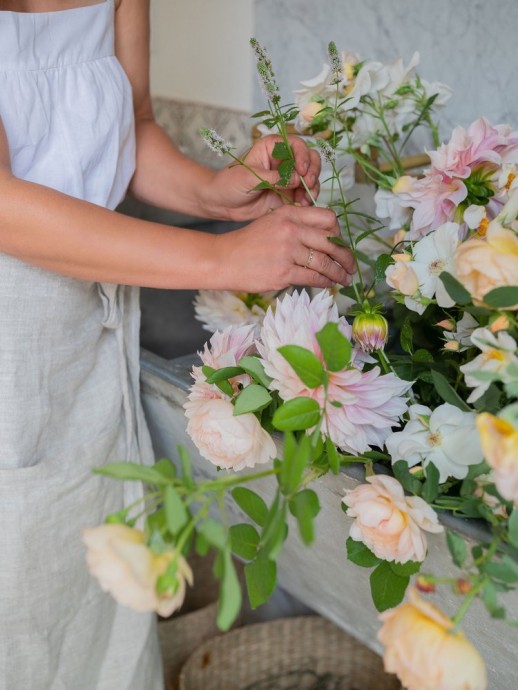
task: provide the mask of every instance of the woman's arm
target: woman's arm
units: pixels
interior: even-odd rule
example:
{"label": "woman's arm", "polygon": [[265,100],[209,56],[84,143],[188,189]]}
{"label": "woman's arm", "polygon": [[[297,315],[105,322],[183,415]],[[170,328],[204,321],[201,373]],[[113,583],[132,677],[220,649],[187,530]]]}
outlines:
{"label": "woman's arm", "polygon": [[[153,118],[149,88],[149,0],[121,0],[116,16],[116,53],[132,84],[136,122],[137,150],[137,167],[129,191],[137,198],[153,205],[201,217],[240,220],[256,218],[282,203],[277,195],[268,191],[252,192],[258,181],[254,175],[241,166],[228,167],[217,173],[196,163],[179,152]],[[314,197],[318,195],[318,178],[320,170],[320,158],[316,150],[310,150],[300,139],[293,137],[292,142],[296,160],[296,170],[285,192],[300,205],[310,205],[311,201],[299,178],[303,175]],[[277,137],[267,137],[255,145],[247,156],[247,164],[259,173],[262,178],[274,184],[279,178],[276,168],[280,162],[270,156]]]}

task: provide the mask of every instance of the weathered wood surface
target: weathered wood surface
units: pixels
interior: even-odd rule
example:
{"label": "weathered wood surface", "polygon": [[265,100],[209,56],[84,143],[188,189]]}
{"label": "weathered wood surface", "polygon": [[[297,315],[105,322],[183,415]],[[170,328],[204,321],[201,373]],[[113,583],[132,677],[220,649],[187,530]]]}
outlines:
{"label": "weathered wood surface", "polygon": [[[279,563],[279,583],[284,589],[321,614],[327,617],[371,648],[380,651],[377,634],[380,625],[370,597],[369,572],[347,561],[345,543],[351,522],[341,510],[341,501],[345,490],[358,485],[358,478],[342,473],[338,476],[327,476],[315,482],[312,487],[319,495],[321,510],[316,522],[316,543],[310,548],[305,547],[298,537],[296,525],[290,525],[290,533]],[[209,478],[216,475],[215,467],[200,457],[185,430],[186,424],[182,407],[190,381],[189,371],[193,358],[186,357],[168,362],[144,351],[142,359],[142,381],[143,401],[157,456],[177,459],[177,444],[183,444],[191,454],[196,476]],[[464,630],[483,656],[488,666],[491,690],[516,690],[518,674],[518,630],[498,621],[492,621],[478,601],[470,611],[465,621]],[[456,574],[443,535],[429,535],[429,550],[424,571],[450,576]],[[270,503],[274,490],[274,481],[267,478],[254,483],[254,490]],[[443,587],[441,593],[441,607],[451,615],[458,606],[458,599]],[[518,620],[518,595],[508,595],[506,601],[509,619]],[[248,519],[229,498],[228,507],[231,520],[238,522]],[[478,528],[469,527],[463,522],[450,519],[447,523],[476,538]]]}

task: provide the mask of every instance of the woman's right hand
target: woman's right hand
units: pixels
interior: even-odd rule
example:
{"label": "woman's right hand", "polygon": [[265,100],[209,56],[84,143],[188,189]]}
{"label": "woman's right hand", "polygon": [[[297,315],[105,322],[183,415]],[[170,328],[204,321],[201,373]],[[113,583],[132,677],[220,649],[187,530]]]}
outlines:
{"label": "woman's right hand", "polygon": [[330,236],[340,237],[340,231],[334,211],[322,208],[285,205],[274,210],[241,229],[216,237],[218,284],[223,289],[259,292],[282,289],[294,285],[323,288],[331,287],[337,284],[350,285],[355,269],[353,255],[349,249],[329,241]]}

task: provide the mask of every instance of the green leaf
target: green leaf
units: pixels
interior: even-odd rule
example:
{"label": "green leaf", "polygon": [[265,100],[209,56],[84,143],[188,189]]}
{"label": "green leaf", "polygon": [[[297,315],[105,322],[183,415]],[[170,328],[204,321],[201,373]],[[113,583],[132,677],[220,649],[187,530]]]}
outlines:
{"label": "green leaf", "polygon": [[252,525],[245,523],[231,525],[229,532],[232,551],[238,556],[247,560],[253,560],[256,556],[259,543],[259,535],[257,531]]}
{"label": "green leaf", "polygon": [[189,489],[195,488],[195,483],[193,479],[192,470],[192,463],[188,452],[186,448],[182,445],[178,445],[177,450],[179,457],[182,470],[182,474],[185,486]]}
{"label": "green leaf", "polygon": [[275,590],[277,578],[277,568],[275,562],[266,558],[259,558],[246,565],[244,569],[245,573],[245,579],[251,607],[253,609],[267,602]]}
{"label": "green leaf", "polygon": [[301,538],[304,544],[308,545],[314,542],[314,519],[318,514],[320,510],[319,500],[317,494],[312,489],[305,489],[295,495],[291,500],[289,505],[290,511],[297,521]]}
{"label": "green leaf", "polygon": [[305,430],[317,425],[321,417],[321,412],[318,402],[310,398],[304,397],[299,397],[288,401],[282,405],[275,411],[272,422],[274,427],[282,431],[288,431]]}
{"label": "green leaf", "polygon": [[290,148],[283,142],[276,142],[272,151],[271,156],[276,159],[281,160],[292,159],[292,154]]}
{"label": "green leaf", "polygon": [[373,571],[370,576],[371,593],[374,604],[377,610],[381,612],[396,606],[404,599],[405,592],[410,580],[409,576],[401,576],[395,573],[389,563],[385,561],[379,564]]}
{"label": "green leaf", "polygon": [[226,367],[218,369],[206,377],[207,383],[212,384],[227,380],[236,376],[244,374],[244,370],[240,367],[236,366],[234,367]]}
{"label": "green leaf", "polygon": [[374,555],[362,542],[356,541],[349,537],[346,542],[348,560],[361,567],[371,568],[377,565],[381,562],[379,558]]}
{"label": "green leaf", "polygon": [[162,473],[151,467],[141,465],[134,463],[119,462],[108,464],[99,468],[94,468],[93,473],[116,479],[131,481],[140,481],[148,484],[161,485],[165,485],[169,484],[169,479],[165,477]]}
{"label": "green leaf", "polygon": [[400,334],[400,343],[403,350],[408,353],[412,355],[413,349],[413,330],[410,321],[409,317],[406,317],[401,327]]}
{"label": "green leaf", "polygon": [[210,549],[210,545],[203,535],[198,532],[196,534],[195,546],[195,550],[198,555],[202,557],[207,555]]}
{"label": "green leaf", "polygon": [[258,191],[266,189],[272,189],[275,187],[269,182],[264,180],[260,182],[253,188],[253,189]]}
{"label": "green leaf", "polygon": [[227,540],[227,534],[223,525],[212,518],[207,518],[202,522],[198,528],[198,532],[203,536],[210,545],[221,551],[224,550]]}
{"label": "green leaf", "polygon": [[167,479],[174,479],[176,476],[176,469],[174,463],[170,459],[166,458],[161,458],[154,464],[153,469],[160,473]]}
{"label": "green leaf", "polygon": [[238,506],[257,524],[262,527],[265,523],[268,512],[267,506],[263,499],[253,491],[244,487],[236,487],[231,493]]}
{"label": "green leaf", "polygon": [[265,408],[271,403],[272,397],[263,386],[256,384],[250,384],[244,388],[235,400],[234,410],[233,414],[236,416],[248,413],[252,413]]}
{"label": "green leaf", "polygon": [[221,581],[217,618],[217,624],[220,630],[227,631],[234,622],[238,615],[241,608],[242,598],[241,587],[232,559],[230,552],[226,549],[223,560],[223,575]]}
{"label": "green leaf", "polygon": [[393,572],[397,575],[404,577],[411,576],[419,572],[421,567],[422,563],[417,561],[410,561],[403,563],[399,563],[392,561],[389,564]]}
{"label": "green leaf", "polygon": [[518,547],[518,508],[514,508],[513,512],[511,514],[508,522],[508,526],[509,540],[514,546]]}
{"label": "green leaf", "polygon": [[351,343],[340,331],[337,323],[329,322],[316,334],[316,338],[329,371],[336,372],[343,370],[349,362],[351,357],[352,349]]}
{"label": "green leaf", "polygon": [[439,481],[440,473],[436,466],[430,462],[426,466],[426,479],[422,487],[422,492],[421,497],[428,503],[433,503],[439,494]]}
{"label": "green leaf", "polygon": [[459,281],[447,272],[443,271],[439,277],[450,297],[459,305],[468,305],[471,301],[471,296],[469,293]]}
{"label": "green leaf", "polygon": [[461,568],[466,560],[467,554],[467,546],[464,540],[455,532],[448,530],[446,536],[448,548],[452,557],[454,564]]}
{"label": "green leaf", "polygon": [[297,489],[302,479],[304,471],[311,459],[311,440],[307,435],[303,435],[298,444],[296,442],[292,434],[286,433],[285,443],[287,447],[287,453],[281,463],[280,472],[278,476],[279,485],[284,494],[291,494]]}
{"label": "green leaf", "polygon": [[484,583],[482,590],[482,600],[491,617],[499,619],[505,618],[506,613],[505,608],[499,605],[497,597],[497,591],[493,582],[489,580]]}
{"label": "green leaf", "polygon": [[412,355],[412,360],[417,363],[429,363],[434,362],[434,358],[432,354],[427,350],[423,349],[419,349]]}
{"label": "green leaf", "polygon": [[408,463],[404,460],[399,460],[393,464],[393,471],[396,478],[401,484],[405,490],[414,495],[420,496],[422,491],[422,483],[410,473]]}
{"label": "green leaf", "polygon": [[267,557],[271,560],[276,560],[283,547],[285,541],[288,535],[288,527],[286,523],[286,503],[283,503],[279,512],[275,513],[268,529],[264,529],[261,539],[264,545],[260,549],[261,556]]}
{"label": "green leaf", "polygon": [[431,371],[434,385],[440,397],[446,402],[455,406],[464,411],[473,411],[458,394],[450,384],[444,375],[437,371],[433,370]]}
{"label": "green leaf", "polygon": [[295,163],[292,159],[282,160],[278,168],[278,171],[280,178],[277,184],[282,186],[286,186],[289,182],[294,171],[295,167]]}
{"label": "green leaf", "polygon": [[340,467],[340,459],[336,447],[329,437],[326,437],[325,445],[329,466],[331,470],[335,475],[339,473]]}
{"label": "green leaf", "polygon": [[518,303],[518,286],[505,286],[503,287],[499,287],[492,290],[485,294],[483,298],[484,303],[485,303],[492,307],[499,308],[505,308],[512,307]]}
{"label": "green leaf", "polygon": [[504,555],[500,562],[491,562],[483,565],[481,569],[485,573],[490,575],[495,578],[504,582],[514,583],[518,581],[518,564],[513,559],[506,555]]}
{"label": "green leaf", "polygon": [[189,515],[185,505],[174,487],[169,485],[165,488],[164,495],[164,503],[166,522],[168,528],[172,535],[177,535],[187,523],[189,520]]}
{"label": "green leaf", "polygon": [[278,348],[279,352],[288,362],[302,382],[310,388],[316,388],[322,384],[323,380],[323,369],[322,364],[315,354],[305,348],[295,345],[288,345]]}
{"label": "green leaf", "polygon": [[385,276],[386,270],[390,265],[394,263],[393,257],[389,254],[381,254],[376,260],[374,269],[375,281],[377,282],[381,282],[385,280]]}
{"label": "green leaf", "polygon": [[266,388],[268,388],[272,380],[265,372],[263,362],[258,357],[250,356],[244,356],[238,363],[239,367],[240,367],[255,380]]}

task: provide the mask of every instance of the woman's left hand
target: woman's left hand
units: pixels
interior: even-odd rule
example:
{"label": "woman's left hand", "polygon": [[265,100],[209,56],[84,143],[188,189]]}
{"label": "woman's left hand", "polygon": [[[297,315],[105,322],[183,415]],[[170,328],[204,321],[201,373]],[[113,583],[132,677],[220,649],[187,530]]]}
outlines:
{"label": "woman's left hand", "polygon": [[[219,207],[223,206],[222,215],[236,221],[243,221],[259,217],[273,209],[290,202],[302,206],[308,206],[313,204],[311,196],[316,199],[319,193],[319,178],[321,166],[320,155],[316,149],[310,149],[300,137],[289,137],[295,161],[295,168],[287,186],[277,186],[280,177],[278,171],[279,165],[282,161],[272,156],[275,144],[282,141],[281,136],[269,135],[257,141],[244,157],[246,165],[254,172],[237,163],[232,163],[220,171],[214,176],[210,192]],[[284,198],[270,189],[255,189],[261,178],[278,188]],[[309,190],[309,195],[303,184],[302,177]]]}

